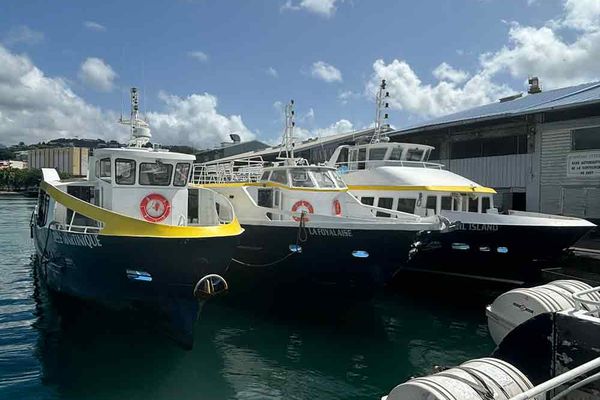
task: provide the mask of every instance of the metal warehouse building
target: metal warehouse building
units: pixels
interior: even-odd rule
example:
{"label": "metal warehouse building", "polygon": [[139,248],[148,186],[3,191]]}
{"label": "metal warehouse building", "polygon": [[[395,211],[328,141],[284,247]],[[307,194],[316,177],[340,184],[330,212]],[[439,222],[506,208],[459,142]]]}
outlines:
{"label": "metal warehouse building", "polygon": [[55,147],[51,148],[45,148],[33,149],[28,151],[28,165],[30,169],[50,168],[54,168],[61,172],[74,176],[83,176],[87,175],[88,169],[88,161],[89,149],[85,147]]}

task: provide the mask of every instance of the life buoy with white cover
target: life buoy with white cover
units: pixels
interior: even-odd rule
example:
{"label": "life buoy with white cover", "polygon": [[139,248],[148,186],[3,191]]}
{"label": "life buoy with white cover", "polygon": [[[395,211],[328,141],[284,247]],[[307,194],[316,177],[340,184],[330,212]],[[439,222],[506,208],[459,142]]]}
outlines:
{"label": "life buoy with white cover", "polygon": [[[300,213],[304,211],[308,214],[312,214],[314,213],[314,209],[311,203],[305,200],[300,200],[293,204],[291,211],[294,212],[300,212]],[[293,218],[296,222],[300,222],[301,218],[297,216],[293,216]],[[308,218],[305,214],[304,218],[304,222],[308,221]]]}
{"label": "life buoy with white cover", "polygon": [[153,193],[144,197],[140,203],[140,210],[142,217],[146,220],[150,222],[159,222],[164,220],[169,216],[171,211],[171,207],[170,203],[162,194]]}

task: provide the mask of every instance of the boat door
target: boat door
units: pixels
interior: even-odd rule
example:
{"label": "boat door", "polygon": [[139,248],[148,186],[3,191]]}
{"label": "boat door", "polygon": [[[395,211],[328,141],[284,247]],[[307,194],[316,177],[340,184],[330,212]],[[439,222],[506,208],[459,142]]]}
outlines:
{"label": "boat door", "polygon": [[356,147],[349,150],[349,163],[348,161],[350,171],[361,169],[365,169],[366,153],[366,147]]}

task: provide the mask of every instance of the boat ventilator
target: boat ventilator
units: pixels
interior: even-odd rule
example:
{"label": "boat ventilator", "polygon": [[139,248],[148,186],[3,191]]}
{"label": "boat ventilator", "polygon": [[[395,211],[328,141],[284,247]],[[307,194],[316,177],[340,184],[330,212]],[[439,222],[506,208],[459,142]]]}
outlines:
{"label": "boat ventilator", "polygon": [[200,299],[204,299],[216,296],[225,292],[228,290],[228,285],[225,279],[221,276],[217,274],[209,274],[200,279],[195,286],[193,291],[194,297]]}

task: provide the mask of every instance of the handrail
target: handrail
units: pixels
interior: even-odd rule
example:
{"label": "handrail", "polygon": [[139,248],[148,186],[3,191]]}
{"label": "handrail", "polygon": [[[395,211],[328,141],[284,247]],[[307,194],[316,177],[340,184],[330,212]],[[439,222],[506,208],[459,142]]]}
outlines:
{"label": "handrail", "polygon": [[[600,367],[600,356],[575,368],[542,383],[524,392],[509,399],[510,400],[529,400],[539,395],[544,394],[578,377]],[[558,399],[558,396],[554,397]]]}
{"label": "handrail", "polygon": [[590,315],[597,316],[598,311],[600,311],[600,301],[591,299],[588,297],[583,297],[583,296],[596,292],[600,293],[600,286],[573,293],[572,297],[575,303],[577,309],[583,311],[586,315]]}
{"label": "handrail", "polygon": [[346,166],[347,171],[355,171],[360,169],[358,168],[350,168],[350,164],[358,166],[360,164],[365,164],[367,167],[374,164],[378,166],[392,166],[411,167],[415,167],[435,169],[443,169],[444,165],[442,164],[423,161],[394,160],[365,160],[363,161],[356,161],[338,162],[333,165],[337,168]]}
{"label": "handrail", "polygon": [[197,163],[193,165],[192,176],[191,180],[193,184],[220,183],[233,182],[254,182],[258,181],[263,172],[264,164],[262,157],[247,157],[223,162],[215,161],[204,163]]}

